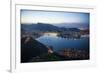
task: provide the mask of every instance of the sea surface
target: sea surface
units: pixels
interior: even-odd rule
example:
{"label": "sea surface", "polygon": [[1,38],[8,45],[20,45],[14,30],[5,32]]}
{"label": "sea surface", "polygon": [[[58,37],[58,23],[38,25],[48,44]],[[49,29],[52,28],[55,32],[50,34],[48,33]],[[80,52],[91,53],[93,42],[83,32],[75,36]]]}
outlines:
{"label": "sea surface", "polygon": [[44,35],[36,39],[38,41],[47,46],[52,46],[52,47],[54,51],[58,51],[62,49],[63,49],[67,48],[65,49],[69,48],[80,49],[89,49],[89,37],[84,38],[74,39],[63,38],[55,36],[48,35]]}

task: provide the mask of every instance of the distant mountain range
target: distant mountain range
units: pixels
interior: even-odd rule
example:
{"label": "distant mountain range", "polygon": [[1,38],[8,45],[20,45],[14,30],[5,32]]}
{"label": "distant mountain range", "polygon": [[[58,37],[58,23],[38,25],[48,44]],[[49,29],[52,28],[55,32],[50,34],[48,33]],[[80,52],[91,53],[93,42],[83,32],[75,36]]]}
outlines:
{"label": "distant mountain range", "polygon": [[[63,24],[62,27],[58,25],[55,25],[43,23],[38,23],[36,24],[21,24],[21,29],[24,29],[22,30],[30,32],[33,31],[41,31],[46,32],[47,31],[51,32],[60,31],[80,31],[80,29],[76,28],[71,27],[73,28],[69,27],[71,28],[67,27],[69,28],[63,27]],[[67,25],[66,24],[66,26],[67,26]]]}
{"label": "distant mountain range", "polygon": [[83,29],[89,28],[89,24],[87,23],[62,23],[58,24],[55,24],[55,26],[59,27],[72,28],[85,28]]}

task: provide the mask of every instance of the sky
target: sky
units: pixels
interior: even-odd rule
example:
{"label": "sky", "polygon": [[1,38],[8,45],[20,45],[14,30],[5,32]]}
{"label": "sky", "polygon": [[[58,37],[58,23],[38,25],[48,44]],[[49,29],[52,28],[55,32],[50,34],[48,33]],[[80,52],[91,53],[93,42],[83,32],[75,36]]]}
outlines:
{"label": "sky", "polygon": [[43,23],[55,24],[66,23],[80,23],[85,24],[83,23],[88,24],[89,24],[89,13],[85,13],[75,12],[62,12],[58,11],[60,12],[48,11],[42,11],[36,10],[38,11],[34,10],[23,10],[22,8],[21,13],[21,23],[40,23],[38,22]]}

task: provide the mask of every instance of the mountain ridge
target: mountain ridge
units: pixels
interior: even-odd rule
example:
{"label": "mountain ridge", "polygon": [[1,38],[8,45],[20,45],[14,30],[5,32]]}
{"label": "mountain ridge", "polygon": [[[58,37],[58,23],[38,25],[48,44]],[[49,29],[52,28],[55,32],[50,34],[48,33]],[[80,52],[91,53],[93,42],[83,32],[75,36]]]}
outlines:
{"label": "mountain ridge", "polygon": [[64,31],[79,31],[81,29],[75,28],[71,27],[73,28],[60,27],[50,24],[42,23],[38,23],[36,24],[21,24],[21,27],[22,29],[30,32],[31,31],[41,31],[45,32],[48,31],[52,32],[53,30],[53,32]]}

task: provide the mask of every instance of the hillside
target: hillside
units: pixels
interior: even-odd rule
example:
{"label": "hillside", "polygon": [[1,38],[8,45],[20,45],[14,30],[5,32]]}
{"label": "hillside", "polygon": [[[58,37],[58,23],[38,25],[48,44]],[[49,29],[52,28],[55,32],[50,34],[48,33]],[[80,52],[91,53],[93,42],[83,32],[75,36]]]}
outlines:
{"label": "hillside", "polygon": [[22,37],[21,40],[21,62],[28,62],[34,57],[39,56],[43,54],[46,54],[48,50],[46,46],[32,38],[33,37],[28,36],[30,37]]}
{"label": "hillside", "polygon": [[21,28],[29,32],[32,31],[44,31],[42,32],[51,31],[58,31],[59,29],[59,28],[55,26],[50,24],[38,23],[36,24],[21,24]]}

